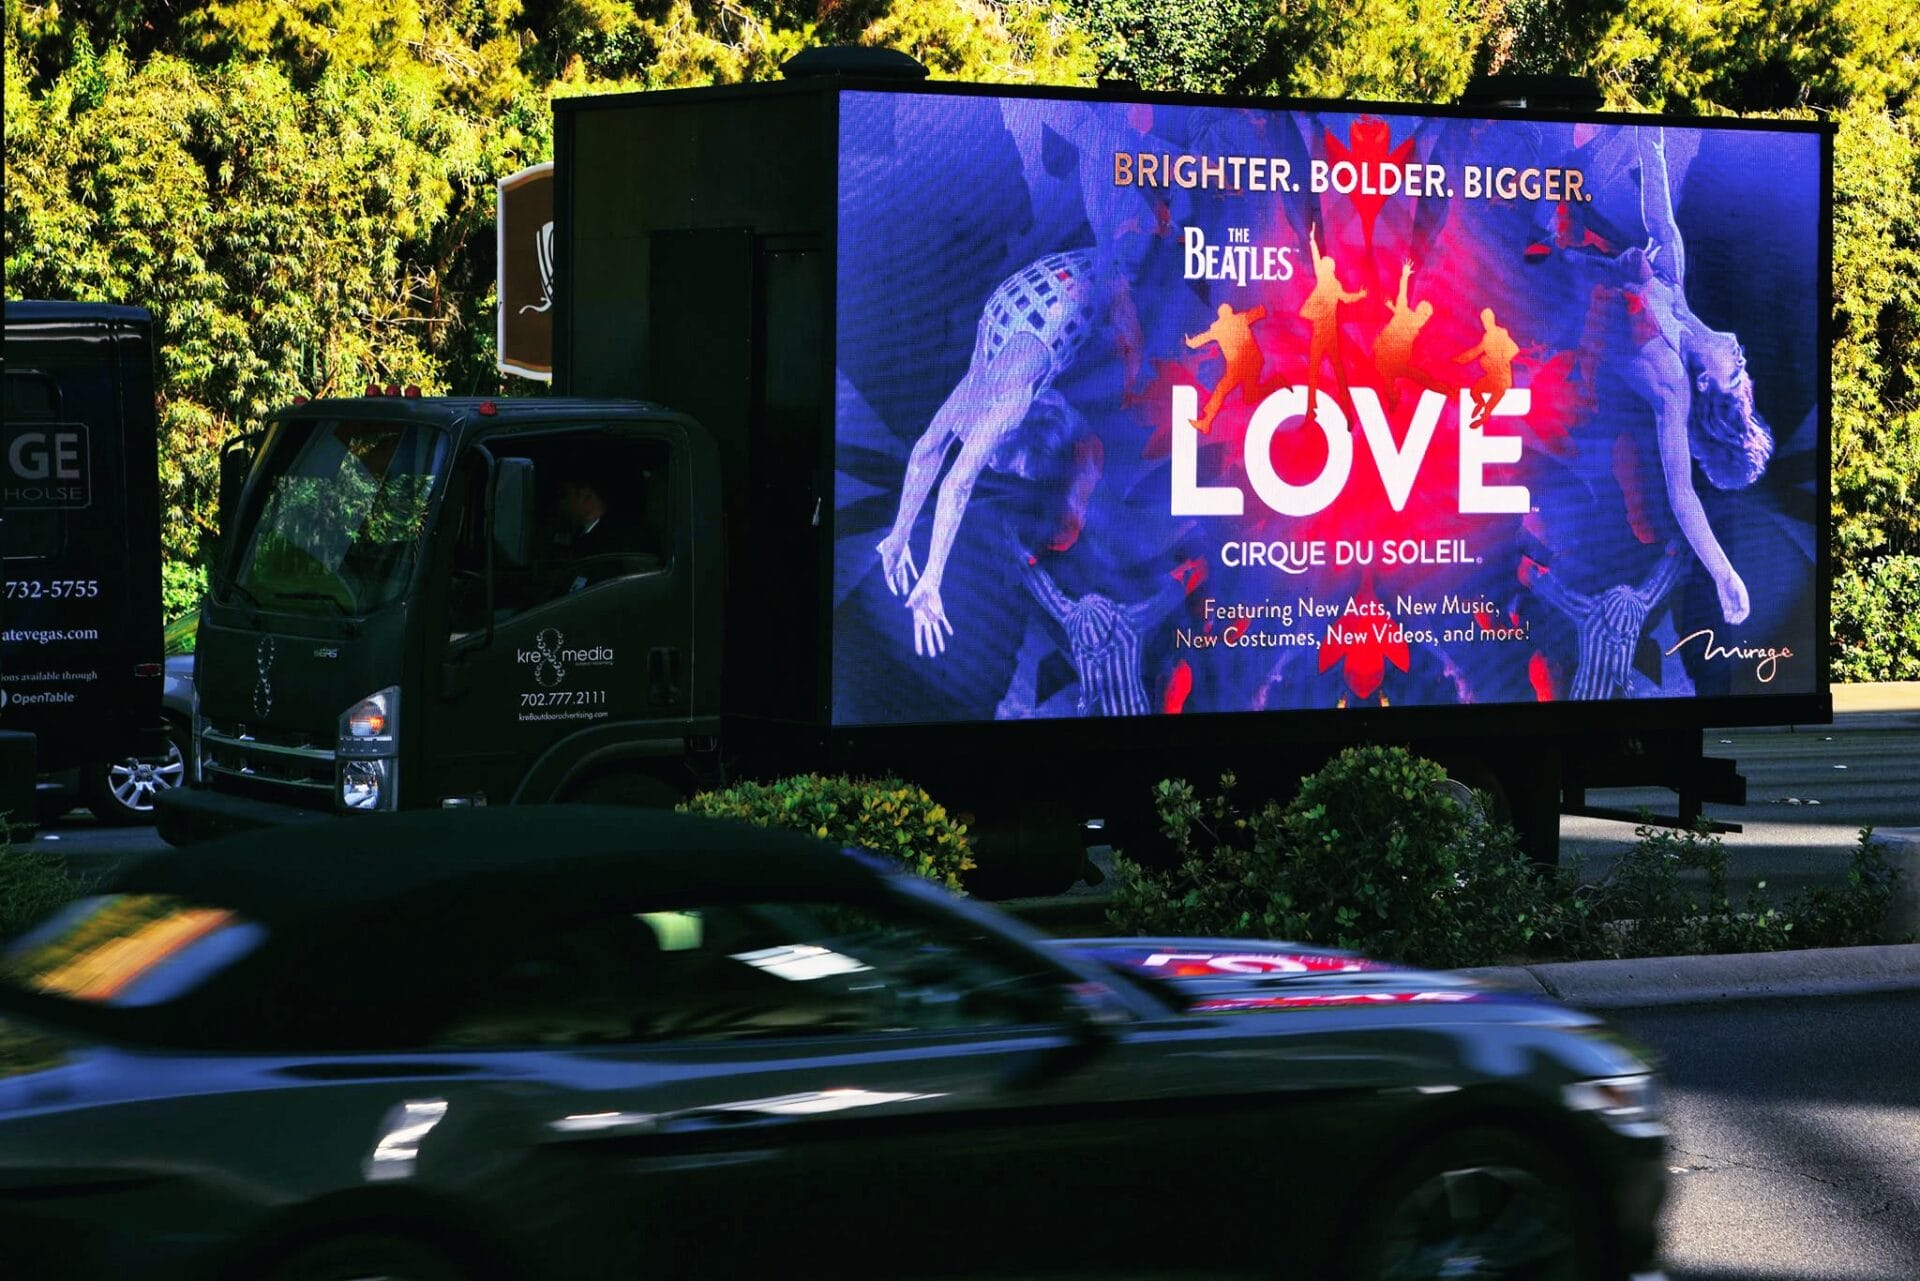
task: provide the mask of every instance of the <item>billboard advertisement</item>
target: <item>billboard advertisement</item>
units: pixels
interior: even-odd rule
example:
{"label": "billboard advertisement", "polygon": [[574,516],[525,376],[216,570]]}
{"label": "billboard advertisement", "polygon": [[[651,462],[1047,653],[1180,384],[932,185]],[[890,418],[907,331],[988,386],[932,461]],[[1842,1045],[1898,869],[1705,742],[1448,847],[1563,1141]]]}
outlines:
{"label": "billboard advertisement", "polygon": [[832,716],[841,725],[1815,693],[1820,505],[1823,138],[1809,127],[1685,128],[1633,119],[1590,123],[1070,99],[847,92],[839,134]]}

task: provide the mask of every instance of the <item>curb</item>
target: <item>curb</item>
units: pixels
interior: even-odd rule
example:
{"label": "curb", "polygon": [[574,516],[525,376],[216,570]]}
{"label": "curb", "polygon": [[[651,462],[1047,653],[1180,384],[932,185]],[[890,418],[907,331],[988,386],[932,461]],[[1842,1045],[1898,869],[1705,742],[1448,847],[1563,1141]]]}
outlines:
{"label": "curb", "polygon": [[1920,943],[1776,952],[1551,963],[1520,967],[1487,967],[1453,971],[1500,989],[1544,996],[1577,1008],[1610,1009],[1773,997],[1844,995],[1920,988]]}

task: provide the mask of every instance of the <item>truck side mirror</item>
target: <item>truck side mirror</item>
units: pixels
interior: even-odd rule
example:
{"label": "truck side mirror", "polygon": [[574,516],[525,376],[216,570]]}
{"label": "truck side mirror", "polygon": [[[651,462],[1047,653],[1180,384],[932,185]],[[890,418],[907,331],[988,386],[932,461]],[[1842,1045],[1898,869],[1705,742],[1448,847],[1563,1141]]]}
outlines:
{"label": "truck side mirror", "polygon": [[535,466],[531,460],[516,458],[501,458],[495,464],[491,507],[493,515],[492,534],[496,556],[510,568],[523,568],[531,561],[535,514]]}
{"label": "truck side mirror", "polygon": [[216,516],[218,536],[223,540],[227,537],[236,513],[236,509],[253,457],[250,437],[241,437],[227,441],[220,456]]}

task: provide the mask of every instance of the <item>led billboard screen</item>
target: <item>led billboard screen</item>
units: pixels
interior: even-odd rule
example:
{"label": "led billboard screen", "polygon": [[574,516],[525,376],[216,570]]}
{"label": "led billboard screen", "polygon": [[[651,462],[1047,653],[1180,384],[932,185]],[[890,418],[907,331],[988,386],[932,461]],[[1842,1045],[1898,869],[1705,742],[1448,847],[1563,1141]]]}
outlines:
{"label": "led billboard screen", "polygon": [[1812,128],[1708,128],[940,94],[847,92],[841,102],[836,344],[833,720],[841,725],[1813,693],[1820,506],[1826,501],[1819,411],[1823,142]]}

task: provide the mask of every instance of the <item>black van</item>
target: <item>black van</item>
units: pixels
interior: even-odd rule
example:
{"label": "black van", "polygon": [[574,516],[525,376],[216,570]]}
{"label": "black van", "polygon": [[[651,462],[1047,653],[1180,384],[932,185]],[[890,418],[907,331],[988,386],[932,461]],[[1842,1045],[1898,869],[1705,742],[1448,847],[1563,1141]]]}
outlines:
{"label": "black van", "polygon": [[[37,797],[31,814],[14,813],[13,820],[48,820],[83,802],[106,822],[150,818],[152,790],[178,781],[184,765],[164,730],[161,713],[163,662],[154,342],[151,317],[143,307],[11,299],[4,304],[4,423],[0,433],[0,567],[0,728],[17,747],[32,736]],[[7,772],[17,788],[23,772],[10,755]],[[0,807],[17,808],[19,798],[7,797]]]}

